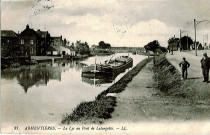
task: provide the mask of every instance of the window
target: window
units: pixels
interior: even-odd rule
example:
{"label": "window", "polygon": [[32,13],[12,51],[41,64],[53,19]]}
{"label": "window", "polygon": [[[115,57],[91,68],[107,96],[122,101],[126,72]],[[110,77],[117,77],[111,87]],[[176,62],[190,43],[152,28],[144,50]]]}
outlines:
{"label": "window", "polygon": [[34,40],[30,40],[30,44],[33,45],[34,44]]}
{"label": "window", "polygon": [[33,47],[31,47],[30,54],[33,54]]}
{"label": "window", "polygon": [[24,39],[21,39],[21,44],[24,44]]}

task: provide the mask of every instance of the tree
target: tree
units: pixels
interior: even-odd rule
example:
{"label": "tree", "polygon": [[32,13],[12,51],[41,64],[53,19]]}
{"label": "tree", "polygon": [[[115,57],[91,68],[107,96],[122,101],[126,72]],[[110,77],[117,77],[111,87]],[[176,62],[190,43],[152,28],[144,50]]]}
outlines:
{"label": "tree", "polygon": [[155,54],[157,51],[157,50],[160,46],[159,42],[157,41],[159,40],[155,40],[151,42],[150,42],[146,45],[143,47],[147,50],[146,51],[150,50],[148,51],[153,51]]}
{"label": "tree", "polygon": [[176,42],[174,43],[178,43],[179,42],[179,38],[177,38],[171,37],[170,39],[169,37],[168,44],[169,46],[170,44]]}
{"label": "tree", "polygon": [[103,42],[105,41],[101,41],[98,43],[100,48],[105,49],[107,49],[111,47],[112,46],[108,43]]}
{"label": "tree", "polygon": [[71,49],[75,49],[74,43],[72,42],[70,46]]}
{"label": "tree", "polygon": [[189,50],[190,49],[190,45],[194,44],[193,43],[192,39],[190,38],[192,37],[189,37],[185,36],[181,38],[182,51],[183,50]]}
{"label": "tree", "polygon": [[84,54],[89,54],[90,52],[89,46],[87,42],[84,42],[84,43],[79,40],[80,41],[76,41],[76,47],[75,48],[76,52],[83,55]]}
{"label": "tree", "polygon": [[67,42],[66,37],[63,42],[64,44],[65,47],[67,44]]}

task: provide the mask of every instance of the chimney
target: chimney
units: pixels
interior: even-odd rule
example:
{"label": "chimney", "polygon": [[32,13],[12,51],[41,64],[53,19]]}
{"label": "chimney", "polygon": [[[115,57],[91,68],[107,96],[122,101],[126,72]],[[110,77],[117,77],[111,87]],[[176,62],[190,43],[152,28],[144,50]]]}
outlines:
{"label": "chimney", "polygon": [[29,29],[29,25],[27,23],[26,28],[27,29]]}

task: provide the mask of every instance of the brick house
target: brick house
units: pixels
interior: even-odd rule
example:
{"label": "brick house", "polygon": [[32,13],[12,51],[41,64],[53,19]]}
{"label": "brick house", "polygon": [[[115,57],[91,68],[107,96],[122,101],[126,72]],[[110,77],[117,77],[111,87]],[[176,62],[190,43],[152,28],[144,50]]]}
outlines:
{"label": "brick house", "polygon": [[18,39],[20,47],[21,45],[24,49],[23,50],[25,54],[25,56],[29,56],[29,55],[31,56],[40,55],[40,51],[39,53],[40,47],[41,45],[40,44],[41,42],[39,34],[34,30],[30,28],[29,29],[29,25],[27,25],[25,30],[20,33]]}
{"label": "brick house", "polygon": [[39,29],[35,32],[37,32],[40,38],[40,46],[38,46],[37,50],[39,55],[46,55],[47,48],[50,46],[50,41],[51,43],[50,38],[50,33],[49,35],[48,31],[40,31]]}
{"label": "brick house", "polygon": [[18,34],[11,30],[1,30],[1,56],[4,57],[14,57],[20,55],[19,52],[20,54],[18,43]]}

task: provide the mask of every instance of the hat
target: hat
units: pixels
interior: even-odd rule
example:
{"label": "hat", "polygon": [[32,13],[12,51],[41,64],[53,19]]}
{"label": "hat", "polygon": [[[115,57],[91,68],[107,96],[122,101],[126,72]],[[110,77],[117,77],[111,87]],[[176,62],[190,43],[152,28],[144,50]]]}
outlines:
{"label": "hat", "polygon": [[207,56],[207,53],[204,53],[203,56]]}
{"label": "hat", "polygon": [[183,57],[183,60],[185,60],[185,57]]}

